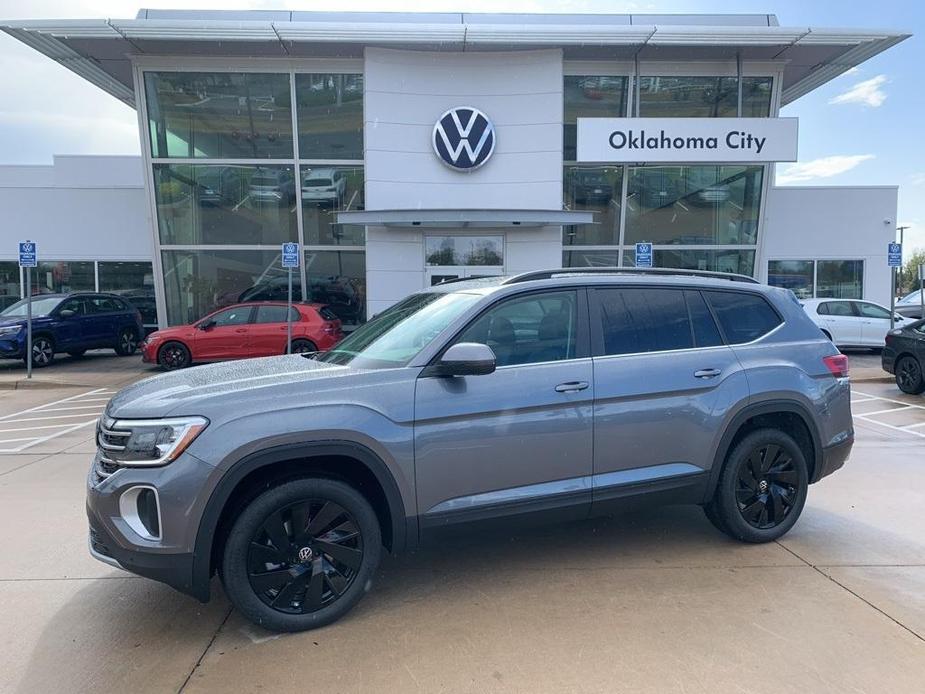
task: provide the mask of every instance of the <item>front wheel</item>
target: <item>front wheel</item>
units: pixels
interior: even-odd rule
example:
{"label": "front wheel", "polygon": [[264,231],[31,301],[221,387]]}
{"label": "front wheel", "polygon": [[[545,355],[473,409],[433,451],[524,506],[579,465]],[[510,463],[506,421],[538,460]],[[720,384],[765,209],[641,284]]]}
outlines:
{"label": "front wheel", "polygon": [[897,385],[904,393],[916,395],[925,391],[925,379],[923,376],[922,367],[916,358],[912,356],[904,356],[897,362],[895,370],[895,377]]}
{"label": "front wheel", "polygon": [[784,535],[797,521],[806,501],[809,481],[808,469],[804,454],[793,438],[780,430],[772,429],[759,429],[745,436],[727,456],[714,496],[705,509],[707,516],[719,530],[740,541],[756,543],[773,541]]}
{"label": "front wheel", "polygon": [[137,346],[137,338],[134,330],[127,328],[121,331],[114,349],[117,355],[122,356],[129,356],[135,353]]}
{"label": "front wheel", "polygon": [[43,336],[38,336],[33,338],[32,347],[32,365],[36,368],[40,368],[48,366],[54,361],[55,355],[55,347],[51,338]]}
{"label": "front wheel", "polygon": [[334,622],[353,608],[368,590],[381,554],[381,532],[375,513],[365,498],[348,484],[328,479],[309,478],[292,481],[266,491],[249,504],[239,516],[228,536],[222,561],[222,578],[226,592],[234,605],[252,622],[269,630],[291,632],[312,629]]}

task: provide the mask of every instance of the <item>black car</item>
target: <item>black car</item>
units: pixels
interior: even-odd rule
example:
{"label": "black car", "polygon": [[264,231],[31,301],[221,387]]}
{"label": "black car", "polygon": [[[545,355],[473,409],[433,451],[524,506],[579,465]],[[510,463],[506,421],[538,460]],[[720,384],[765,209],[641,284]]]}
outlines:
{"label": "black car", "polygon": [[925,391],[925,377],[923,373],[925,369],[925,320],[920,320],[906,326],[892,330],[887,333],[885,346],[882,352],[882,365],[884,370],[895,375],[897,385],[904,392],[910,394],[920,394]]}

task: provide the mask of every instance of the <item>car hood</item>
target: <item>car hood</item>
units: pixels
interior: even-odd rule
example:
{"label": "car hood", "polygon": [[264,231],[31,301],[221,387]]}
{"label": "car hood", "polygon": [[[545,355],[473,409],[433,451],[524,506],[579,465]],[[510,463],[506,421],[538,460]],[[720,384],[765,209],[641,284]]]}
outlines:
{"label": "car hood", "polygon": [[211,409],[230,410],[244,399],[252,400],[278,396],[305,395],[306,385],[311,390],[323,390],[334,380],[337,389],[350,388],[344,377],[359,377],[365,370],[323,363],[297,355],[249,359],[205,365],[158,375],[141,381],[122,390],[111,400],[107,408],[107,415],[123,418],[155,418],[170,415],[208,415]]}
{"label": "car hood", "polygon": [[20,327],[26,324],[26,320],[19,318],[10,318],[0,317],[0,328],[11,327]]}

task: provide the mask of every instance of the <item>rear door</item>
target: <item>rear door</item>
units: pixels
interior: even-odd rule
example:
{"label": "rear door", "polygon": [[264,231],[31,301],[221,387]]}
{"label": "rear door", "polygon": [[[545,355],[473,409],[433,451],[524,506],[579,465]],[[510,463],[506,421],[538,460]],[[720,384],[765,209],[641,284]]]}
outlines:
{"label": "rear door", "polygon": [[592,365],[588,350],[585,290],[568,289],[537,292],[501,300],[481,314],[453,341],[489,344],[496,354],[497,370],[489,375],[458,377],[419,377],[415,397],[415,451],[418,503],[424,526],[532,511],[559,511],[564,517],[580,517],[589,513],[592,452]]}
{"label": "rear door", "polygon": [[747,395],[747,384],[737,358],[724,341],[704,298],[699,290],[626,286],[590,289],[592,345],[594,352],[594,430],[593,513],[640,489],[688,490],[693,494],[711,465],[718,423],[730,407]]}
{"label": "rear door", "polygon": [[89,309],[89,313],[85,320],[85,328],[84,335],[94,347],[111,347],[115,345],[117,340],[117,330],[121,308],[112,298],[96,296],[97,297],[87,297],[86,302]]}
{"label": "rear door", "polygon": [[821,325],[831,336],[833,342],[837,345],[862,345],[861,320],[856,311],[852,301],[834,300],[820,304],[817,310],[820,311]]}
{"label": "rear door", "polygon": [[[259,305],[256,309],[256,313],[254,321],[250,328],[249,338],[250,342],[248,351],[250,356],[262,356],[281,355],[286,353],[287,324],[286,320],[287,312],[287,305]],[[294,307],[292,313],[294,336],[300,315]]]}
{"label": "rear door", "polygon": [[210,320],[215,321],[213,326],[203,329],[197,330],[193,343],[194,360],[216,360],[242,358],[249,356],[249,336],[251,327],[249,323],[254,306],[239,306],[230,308],[212,315]]}

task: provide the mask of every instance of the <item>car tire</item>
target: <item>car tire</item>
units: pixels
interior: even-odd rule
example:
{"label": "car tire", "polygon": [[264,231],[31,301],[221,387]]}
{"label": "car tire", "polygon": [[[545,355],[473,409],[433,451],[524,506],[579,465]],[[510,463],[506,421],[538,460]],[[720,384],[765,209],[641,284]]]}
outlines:
{"label": "car tire", "polygon": [[727,455],[713,498],[705,508],[706,515],[717,528],[731,537],[744,542],[761,543],[773,541],[784,535],[798,520],[806,501],[809,482],[808,468],[804,454],[794,439],[780,430],[767,428],[754,431],[746,435]]}
{"label": "car tire", "polygon": [[291,347],[291,353],[296,354],[311,353],[317,351],[317,346],[309,340],[303,339],[293,339]]}
{"label": "car tire", "polygon": [[158,351],[157,361],[160,366],[167,370],[174,370],[188,367],[191,363],[191,355],[189,350],[184,344],[177,341],[170,341],[161,346]]}
{"label": "car tire", "polygon": [[81,349],[77,350],[68,350],[68,355],[74,358],[80,358],[84,356],[87,350],[85,349]]}
{"label": "car tire", "polygon": [[922,366],[914,356],[906,355],[898,360],[895,367],[895,377],[896,383],[900,390],[905,393],[915,395],[921,394],[925,389],[925,378],[923,374]]}
{"label": "car tire", "polygon": [[114,348],[115,353],[120,356],[129,356],[135,353],[137,349],[138,341],[135,330],[129,328],[125,328],[120,331],[117,342]]}
{"label": "car tire", "polygon": [[[32,347],[32,366],[35,368],[43,368],[52,364],[55,358],[55,347],[53,339],[50,336],[44,335],[33,336]],[[26,362],[26,358],[24,358],[23,362]]]}
{"label": "car tire", "polygon": [[317,628],[335,622],[353,608],[368,591],[381,554],[381,530],[374,510],[362,495],[347,483],[323,478],[307,478],[294,480],[268,490],[249,503],[239,515],[228,536],[224,549],[221,574],[226,593],[236,608],[253,623],[271,631],[294,632]]}

